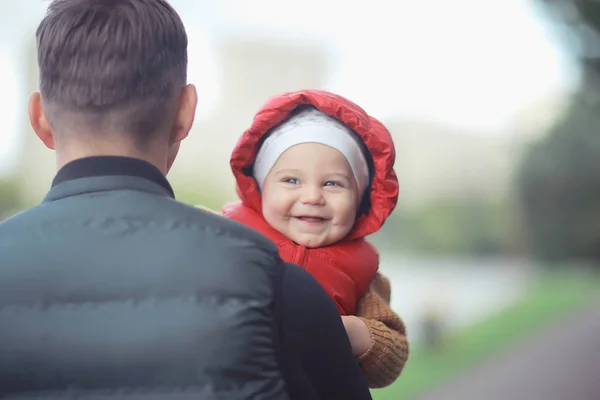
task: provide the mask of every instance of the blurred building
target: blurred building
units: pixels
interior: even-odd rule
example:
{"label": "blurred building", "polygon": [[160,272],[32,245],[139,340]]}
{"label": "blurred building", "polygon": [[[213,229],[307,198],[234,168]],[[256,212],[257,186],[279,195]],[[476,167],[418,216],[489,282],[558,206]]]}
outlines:
{"label": "blurred building", "polygon": [[[221,200],[235,199],[234,180],[229,168],[229,158],[231,151],[242,132],[250,126],[254,114],[269,97],[282,92],[307,88],[324,88],[329,71],[329,54],[326,46],[311,43],[228,37],[217,44],[217,60],[221,83],[218,103],[208,118],[197,120],[190,135],[183,144],[170,176],[178,192],[184,190],[192,192],[215,192]],[[430,201],[445,198],[458,198],[501,199],[510,193],[512,175],[521,149],[530,141],[542,134],[565,108],[567,96],[557,94],[526,109],[513,121],[508,133],[488,135],[424,120],[384,120],[394,137],[397,149],[396,169],[401,183],[401,196],[400,207],[412,207]],[[39,201],[47,191],[55,172],[54,155],[37,139],[24,115],[19,168],[27,200],[32,203]],[[26,52],[28,73],[25,86],[28,93],[38,89],[38,74],[34,44]],[[202,87],[198,87],[198,94],[202,99]]]}
{"label": "blurred building", "polygon": [[387,125],[394,137],[397,151],[396,169],[401,185],[401,194],[400,207],[410,207],[438,199],[474,198],[484,200],[501,200],[511,195],[513,178],[523,151],[532,142],[546,134],[553,124],[563,116],[569,105],[569,93],[557,92],[534,103],[522,110],[506,127],[504,132],[487,134],[439,124],[422,120],[410,121],[403,120],[387,121]]}
{"label": "blurred building", "polygon": [[524,145],[536,140],[545,135],[550,129],[552,125],[564,117],[570,106],[570,93],[561,91],[549,95],[533,103],[526,107],[517,114],[512,122],[514,128],[516,133],[515,137],[515,141],[522,145]]}
{"label": "blurred building", "polygon": [[471,132],[465,129],[455,128],[426,121],[401,121],[397,120],[386,123],[395,140],[397,155],[395,167],[401,186],[401,194],[400,207],[411,207],[431,201],[442,199],[474,198],[481,199],[495,199],[504,197],[508,193],[512,169],[515,160],[509,135],[486,135],[479,132]]}
{"label": "blurred building", "polygon": [[[328,62],[326,52],[317,46],[294,43],[280,43],[261,40],[242,40],[228,39],[218,45],[218,62],[222,78],[219,104],[210,117],[203,121],[197,121],[190,135],[183,144],[178,158],[170,175],[171,179],[179,185],[186,185],[192,190],[196,187],[204,186],[219,192],[226,197],[234,198],[234,181],[229,166],[229,157],[234,146],[243,131],[249,127],[256,112],[267,99],[279,93],[307,88],[323,88]],[[202,88],[198,88],[199,96],[202,96]]]}
{"label": "blurred building", "polygon": [[[250,124],[255,113],[267,99],[277,93],[305,88],[322,88],[327,68],[326,53],[315,46],[282,44],[274,44],[262,41],[233,40],[224,41],[218,49],[218,61],[222,79],[220,102],[210,117],[202,121],[197,121],[189,137],[184,143],[170,176],[178,187],[186,186],[193,190],[214,190],[227,197],[234,198],[234,184],[228,161],[232,149],[240,135]],[[55,172],[54,154],[39,141],[33,132],[28,121],[24,120],[23,137],[21,141],[18,173],[22,175],[23,189],[28,202],[37,203],[48,190]],[[34,45],[26,53],[28,72],[24,86],[29,93],[38,89],[38,70]],[[198,94],[202,97],[202,88],[198,87]]]}

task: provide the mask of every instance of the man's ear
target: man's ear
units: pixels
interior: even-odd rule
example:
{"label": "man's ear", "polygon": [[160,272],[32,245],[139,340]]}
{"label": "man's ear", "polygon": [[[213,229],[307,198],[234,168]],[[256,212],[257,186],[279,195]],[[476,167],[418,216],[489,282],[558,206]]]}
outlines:
{"label": "man's ear", "polygon": [[33,92],[29,98],[28,111],[31,126],[38,137],[44,144],[48,148],[54,150],[55,148],[55,144],[52,129],[47,119],[42,106],[41,96],[39,92]]}
{"label": "man's ear", "polygon": [[171,143],[175,143],[180,142],[187,137],[193,125],[194,121],[197,103],[197,94],[195,86],[191,84],[189,84],[184,87],[179,96],[175,118],[170,140]]}

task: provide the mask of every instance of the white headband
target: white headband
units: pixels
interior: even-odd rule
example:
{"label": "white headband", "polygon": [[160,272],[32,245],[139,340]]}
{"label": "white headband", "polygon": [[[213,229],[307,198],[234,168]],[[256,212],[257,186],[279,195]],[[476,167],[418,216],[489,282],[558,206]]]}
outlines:
{"label": "white headband", "polygon": [[257,154],[253,169],[253,175],[257,182],[260,189],[262,190],[266,177],[281,155],[288,149],[296,145],[306,143],[317,143],[325,145],[337,150],[346,158],[351,168],[361,196],[369,184],[369,174],[367,162],[355,135],[348,127],[339,121],[313,108],[309,108],[300,112],[274,129],[265,140]]}

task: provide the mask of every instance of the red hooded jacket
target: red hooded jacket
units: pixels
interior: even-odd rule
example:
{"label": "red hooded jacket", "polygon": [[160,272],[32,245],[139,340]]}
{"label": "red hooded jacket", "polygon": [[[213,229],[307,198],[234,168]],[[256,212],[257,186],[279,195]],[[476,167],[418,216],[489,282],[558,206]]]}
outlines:
{"label": "red hooded jacket", "polygon": [[[226,205],[223,209],[223,215],[254,228],[275,242],[284,261],[300,265],[316,278],[334,301],[341,315],[355,314],[357,302],[368,288],[378,269],[379,257],[377,250],[363,238],[379,230],[396,205],[398,194],[398,181],[394,171],[395,151],[391,135],[384,125],[369,115],[357,105],[342,97],[328,92],[316,90],[303,90],[277,96],[268,100],[256,115],[250,128],[244,132],[233,151],[230,162],[237,184],[237,193],[242,201]],[[371,205],[368,214],[359,216],[351,232],[341,241],[325,247],[309,249],[296,244],[268,225],[262,215],[261,193],[249,171],[254,161],[261,138],[277,125],[286,119],[294,109],[302,105],[312,105],[324,113],[341,121],[361,137],[372,157],[374,169],[370,193]]]}

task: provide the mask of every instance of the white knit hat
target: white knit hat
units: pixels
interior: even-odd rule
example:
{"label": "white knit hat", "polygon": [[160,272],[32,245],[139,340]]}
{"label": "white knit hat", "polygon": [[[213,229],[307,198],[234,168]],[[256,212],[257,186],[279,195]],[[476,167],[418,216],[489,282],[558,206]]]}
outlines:
{"label": "white knit hat", "polygon": [[275,128],[265,140],[257,154],[253,169],[253,175],[257,182],[260,189],[262,190],[266,177],[281,155],[288,149],[296,145],[306,143],[317,143],[325,145],[337,150],[346,158],[351,168],[361,196],[369,184],[369,174],[367,162],[355,133],[344,124],[314,108],[310,108],[301,111]]}

